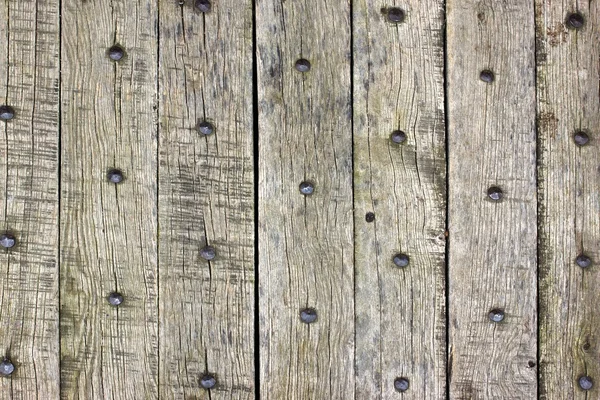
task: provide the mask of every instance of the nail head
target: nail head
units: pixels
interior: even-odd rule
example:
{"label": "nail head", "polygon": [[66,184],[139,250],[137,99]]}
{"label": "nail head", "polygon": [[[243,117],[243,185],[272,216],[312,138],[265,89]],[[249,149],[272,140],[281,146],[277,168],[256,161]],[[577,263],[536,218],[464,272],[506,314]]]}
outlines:
{"label": "nail head", "polygon": [[307,308],[300,311],[300,318],[303,323],[309,324],[314,323],[317,319],[317,313],[315,309],[313,308]]}
{"label": "nail head", "polygon": [[208,261],[213,260],[216,256],[216,252],[213,246],[206,246],[202,248],[200,252],[201,257]]}
{"label": "nail head", "polygon": [[503,196],[503,192],[502,191],[499,187],[493,186],[488,189],[487,193],[490,199],[497,201],[501,200]]}
{"label": "nail head", "polygon": [[124,56],[124,49],[117,45],[113,45],[115,46],[110,47],[108,53],[109,58],[113,60],[113,61],[117,61],[121,60]]}
{"label": "nail head", "polygon": [[216,379],[214,375],[210,374],[204,374],[200,379],[200,383],[201,387],[208,390],[214,388],[216,385]]}
{"label": "nail head", "polygon": [[580,146],[584,146],[585,145],[589,142],[589,138],[588,134],[582,131],[579,131],[575,133],[573,137],[576,144]]}
{"label": "nail head", "polygon": [[497,323],[503,321],[505,314],[503,310],[499,309],[494,309],[489,312],[489,319],[492,321]]}
{"label": "nail head", "polygon": [[403,377],[399,377],[394,380],[394,387],[396,391],[401,392],[406,392],[409,388],[409,381],[407,378]]}
{"label": "nail head", "polygon": [[302,72],[307,72],[309,71],[311,67],[311,63],[306,59],[298,59],[295,63],[295,67],[297,71]]}
{"label": "nail head", "polygon": [[13,119],[15,114],[15,110],[11,106],[5,105],[1,105],[0,108],[0,119],[5,120],[9,120]]}
{"label": "nail head", "polygon": [[402,9],[395,7],[387,9],[387,18],[389,22],[396,23],[400,23],[404,21],[405,17],[405,13]]}
{"label": "nail head", "polygon": [[299,189],[302,194],[306,195],[310,195],[314,193],[314,187],[313,183],[307,181],[303,181],[299,186]]}
{"label": "nail head", "polygon": [[409,264],[409,257],[405,254],[401,253],[397,253],[393,258],[393,263],[398,267],[403,268],[408,266]]}
{"label": "nail head", "polygon": [[212,6],[210,1],[208,0],[196,0],[195,5],[196,8],[200,11],[204,13],[207,13],[211,11]]}
{"label": "nail head", "polygon": [[592,263],[591,259],[586,255],[584,254],[580,254],[582,255],[577,256],[576,261],[577,265],[582,268],[586,268],[590,266]]}
{"label": "nail head", "polygon": [[200,121],[197,128],[200,133],[204,135],[209,135],[213,134],[215,129],[213,124],[207,121]]}
{"label": "nail head", "polygon": [[118,292],[114,292],[109,295],[108,300],[109,304],[116,307],[122,304],[124,300],[123,296],[119,293]]}
{"label": "nail head", "polygon": [[368,212],[367,214],[366,212],[365,218],[366,222],[370,223],[374,221],[375,219],[375,214],[372,212]]}
{"label": "nail head", "polygon": [[591,377],[587,376],[581,376],[578,381],[579,383],[580,388],[584,390],[591,390],[593,387],[593,381]]}
{"label": "nail head", "polygon": [[0,362],[0,374],[5,376],[9,376],[10,375],[15,371],[15,367],[13,363],[8,359],[5,358],[4,360]]}
{"label": "nail head", "polygon": [[494,80],[495,79],[494,74],[492,71],[488,70],[484,70],[480,72],[480,80],[487,83],[492,83]]}
{"label": "nail head", "polygon": [[390,136],[390,139],[393,143],[400,144],[406,141],[406,133],[400,130],[396,130],[392,132]]}
{"label": "nail head", "polygon": [[107,177],[108,181],[116,184],[121,183],[124,179],[122,171],[118,169],[110,169],[107,173]]}
{"label": "nail head", "polygon": [[578,12],[574,12],[576,13],[572,13],[567,16],[566,24],[568,28],[575,29],[580,29],[584,26],[585,20],[582,14]]}
{"label": "nail head", "polygon": [[14,235],[11,233],[7,233],[0,234],[0,246],[1,246],[8,249],[14,247],[16,243],[16,239]]}

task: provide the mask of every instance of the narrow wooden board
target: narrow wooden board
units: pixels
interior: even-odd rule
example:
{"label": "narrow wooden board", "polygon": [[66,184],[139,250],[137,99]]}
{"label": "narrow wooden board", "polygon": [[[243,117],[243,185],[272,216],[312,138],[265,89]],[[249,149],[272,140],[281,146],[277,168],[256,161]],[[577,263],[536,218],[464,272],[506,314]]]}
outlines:
{"label": "narrow wooden board", "polygon": [[[535,71],[534,13],[533,2],[515,1],[448,0],[447,5],[447,41],[449,194],[449,347],[450,399],[535,399],[537,395],[536,348],[537,337],[536,208]],[[505,319],[498,323],[492,322],[488,314],[493,308],[505,311]],[[502,188],[503,198],[494,202],[487,194],[489,187]],[[480,79],[481,70],[491,70],[496,76],[491,84]]]}
{"label": "narrow wooden board", "polygon": [[0,122],[0,210],[0,231],[11,231],[16,237],[16,246],[11,249],[0,248],[0,358],[8,357],[16,369],[10,377],[0,377],[0,397],[4,399],[51,399],[59,397],[58,254],[58,200],[59,20],[58,1],[12,0],[0,3],[0,80],[0,104],[13,106],[15,113],[14,119]]}
{"label": "narrow wooden board", "polygon": [[[354,0],[354,170],[356,290],[356,394],[358,399],[386,399],[399,397],[394,384],[396,378],[406,378],[410,384],[402,399],[440,399],[446,396],[445,238],[446,180],[444,96],[444,2],[437,0],[403,2],[399,8],[405,13],[402,23],[391,22],[394,12],[385,1]],[[409,256],[409,265],[400,269],[392,260],[398,252]],[[392,141],[390,136],[396,129],[405,132],[406,140],[399,144]],[[367,213],[374,213],[374,222],[367,221]]]}
{"label": "narrow wooden board", "polygon": [[[252,2],[248,0],[222,0],[213,2],[211,11],[204,14],[194,7],[194,2],[160,1],[159,110],[159,205],[160,237],[159,247],[160,309],[160,396],[165,399],[253,399],[255,395],[254,370],[254,190],[253,127]],[[208,392],[200,386],[203,374],[214,374],[217,385]],[[206,120],[214,125],[214,133],[205,136],[197,129],[198,123]],[[215,249],[216,257],[209,262],[201,257],[201,250],[207,244]]]}
{"label": "narrow wooden board", "polygon": [[[538,0],[536,4],[538,81],[539,190],[540,266],[540,399],[591,399],[600,397],[600,308],[600,203],[599,199],[600,169],[600,99],[598,88],[600,77],[600,4],[596,2],[556,1],[551,2]],[[567,16],[578,10],[586,21],[582,30],[568,29]],[[581,389],[578,381],[581,376],[590,376],[594,381],[594,388],[588,392]],[[581,130],[590,136],[590,142],[584,146],[576,145],[573,134]],[[586,268],[579,267],[575,260],[582,253],[592,259],[592,265]]]}
{"label": "narrow wooden board", "polygon": [[[157,236],[157,138],[156,116],[157,48],[157,5],[155,1],[88,1],[62,0],[62,122],[61,271],[61,368],[62,399],[154,399],[158,395]],[[117,42],[127,53],[121,61],[115,63],[107,55],[107,49]],[[125,178],[118,186],[106,180],[109,168],[121,168]],[[124,302],[118,308],[110,305],[106,298],[114,291],[123,294]]]}
{"label": "narrow wooden board", "polygon": [[[347,0],[319,1],[294,1],[256,0],[259,139],[259,267],[260,319],[260,374],[262,399],[354,399],[354,343],[352,169],[350,4]],[[311,324],[301,322],[300,311],[306,308],[315,308],[318,319]],[[307,196],[300,193],[299,186],[304,180],[314,183],[314,194]],[[304,73],[295,69],[295,61],[302,58],[309,60],[312,68]]]}

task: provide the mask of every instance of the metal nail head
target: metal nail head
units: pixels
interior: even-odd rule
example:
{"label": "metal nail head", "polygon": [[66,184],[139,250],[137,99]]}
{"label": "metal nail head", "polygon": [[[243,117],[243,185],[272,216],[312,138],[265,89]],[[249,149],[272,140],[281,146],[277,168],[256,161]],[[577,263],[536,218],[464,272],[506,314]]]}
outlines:
{"label": "metal nail head", "polygon": [[407,378],[403,377],[399,377],[394,380],[394,387],[396,391],[401,392],[406,392],[409,388],[409,381]]}
{"label": "metal nail head", "polygon": [[307,308],[300,311],[300,318],[303,323],[309,324],[314,323],[317,319],[317,313],[315,309],[313,308]]}

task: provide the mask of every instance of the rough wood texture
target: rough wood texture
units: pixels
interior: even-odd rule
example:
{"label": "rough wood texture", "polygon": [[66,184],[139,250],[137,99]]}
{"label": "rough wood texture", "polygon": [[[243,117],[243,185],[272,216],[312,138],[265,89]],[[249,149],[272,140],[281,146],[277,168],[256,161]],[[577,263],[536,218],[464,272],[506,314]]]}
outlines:
{"label": "rough wood texture", "polygon": [[[352,176],[350,5],[346,0],[322,1],[294,1],[256,0],[259,136],[259,257],[261,397],[265,399],[354,399],[354,342]],[[300,309],[314,307],[318,314],[317,321],[311,324],[300,322]],[[308,59],[312,65],[310,71],[302,73],[295,69],[295,61],[301,58]],[[314,184],[314,193],[306,197],[299,192],[299,184],[307,180]]]}
{"label": "rough wood texture", "polygon": [[58,399],[59,391],[58,272],[58,119],[59,33],[58,1],[11,0],[0,2],[0,80],[0,104],[7,104],[15,108],[15,118],[9,121],[0,121],[0,188],[0,230],[13,232],[18,242],[14,248],[0,250],[0,358],[9,357],[16,369],[11,378],[0,378],[0,398],[5,399]]}
{"label": "rough wood texture", "polygon": [[[538,0],[536,4],[537,20],[539,182],[540,274],[540,399],[597,399],[600,395],[600,311],[598,304],[600,289],[600,207],[598,196],[600,165],[600,99],[598,90],[600,49],[599,33],[600,7],[599,2],[551,1]],[[579,31],[568,29],[565,23],[567,15],[578,10],[586,19],[584,28]],[[589,393],[579,389],[578,380],[583,374],[592,377],[596,386]],[[592,140],[581,148],[574,142],[574,133],[581,130],[586,132]],[[584,270],[574,262],[579,254],[585,254],[592,259],[592,265]]]}
{"label": "rough wood texture", "polygon": [[[159,177],[159,202],[160,234],[159,252],[160,278],[160,394],[163,399],[254,399],[254,200],[252,60],[252,1],[222,0],[213,3],[212,10],[204,15],[189,1],[180,6],[176,1],[160,1],[159,120]],[[218,383],[210,394],[199,385],[204,373],[215,374]],[[213,124],[216,130],[208,136],[197,130],[198,123],[206,120]],[[201,257],[201,249],[207,245],[214,247],[217,256],[210,262]]]}
{"label": "rough wood texture", "polygon": [[[445,152],[443,22],[444,4],[437,0],[403,2],[404,22],[397,24],[388,21],[388,2],[356,0],[354,4],[354,162],[356,293],[356,399],[387,399],[399,396],[394,387],[396,377],[407,377],[410,386],[403,399],[440,399],[446,396],[445,260]],[[396,253],[404,253],[409,256],[409,266],[398,268],[392,260]],[[399,145],[390,140],[390,133],[399,129],[406,133],[406,141]],[[375,213],[375,220],[369,223],[365,217],[368,212]]]}
{"label": "rough wood texture", "polygon": [[[534,19],[533,3],[516,0],[504,1],[448,0],[447,40],[449,171],[449,363],[451,399],[534,399],[537,395],[536,369],[529,366],[530,361],[535,362],[537,329],[536,314],[536,186]],[[495,202],[486,195],[491,186],[499,186],[505,193],[501,201]],[[492,322],[487,313],[496,307],[505,311],[505,319],[499,323]],[[496,76],[493,84],[480,80],[480,70],[491,69]]]}
{"label": "rough wood texture", "polygon": [[[62,0],[62,141],[61,252],[61,301],[62,397],[69,399],[157,399],[158,308],[157,299],[157,249],[156,136],[157,3],[145,0],[91,1]],[[125,47],[126,57],[116,63],[108,58],[106,52],[115,42]],[[117,185],[106,180],[109,168],[123,169],[125,180]],[[110,306],[106,298],[113,290],[122,293],[125,302],[117,308]]]}

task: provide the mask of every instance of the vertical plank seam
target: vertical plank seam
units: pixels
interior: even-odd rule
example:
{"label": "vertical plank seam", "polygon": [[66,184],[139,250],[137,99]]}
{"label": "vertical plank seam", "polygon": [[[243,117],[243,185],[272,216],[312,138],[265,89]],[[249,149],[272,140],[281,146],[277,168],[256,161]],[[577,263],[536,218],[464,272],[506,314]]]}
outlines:
{"label": "vertical plank seam", "polygon": [[156,82],[155,86],[156,94],[155,101],[156,123],[156,181],[156,302],[157,318],[156,325],[157,331],[157,357],[156,359],[157,363],[156,372],[157,398],[161,399],[161,386],[160,382],[161,374],[161,364],[161,323],[160,306],[161,302],[160,293],[160,263],[161,259],[160,254],[160,143],[161,145],[160,136],[160,57],[161,53],[160,40],[160,36],[161,32],[160,27],[160,2],[159,0],[156,11],[157,13],[155,24],[155,29],[157,41],[156,66]]}
{"label": "vertical plank seam", "polygon": [[57,143],[57,177],[58,181],[57,194],[57,205],[58,211],[57,224],[57,263],[56,267],[58,291],[57,296],[58,317],[57,321],[58,327],[58,366],[58,382],[59,386],[58,390],[59,398],[62,398],[62,372],[63,368],[62,361],[61,313],[62,305],[60,282],[61,283],[61,218],[62,182],[62,97],[62,0],[58,0],[58,55],[58,63],[59,67],[58,76],[58,125],[57,130],[58,134]]}
{"label": "vertical plank seam", "polygon": [[[444,115],[444,135],[445,157],[445,182],[446,186],[445,201],[445,233],[449,231],[449,197],[450,193],[449,176],[450,172],[449,159],[449,108],[448,85],[448,66],[447,35],[447,1],[444,2],[442,38],[442,42],[444,57],[443,71]],[[446,399],[450,399],[451,369],[452,356],[450,346],[450,304],[449,300],[450,288],[449,263],[449,253],[450,241],[448,235],[445,238],[444,268],[445,308],[445,320],[446,324],[445,336],[446,358],[445,363]]]}
{"label": "vertical plank seam", "polygon": [[540,177],[541,151],[538,124],[539,107],[538,102],[538,79],[537,75],[538,61],[538,17],[538,5],[535,0],[533,3],[534,51],[534,66],[533,70],[535,90],[534,89],[535,111],[534,125],[535,133],[535,158],[536,162],[535,166],[536,190],[536,286],[536,363],[536,399],[540,399],[540,364],[541,360],[540,345],[540,317],[539,313],[540,309],[540,240],[541,208],[540,185],[539,187]]}
{"label": "vertical plank seam", "polygon": [[260,325],[259,270],[259,200],[259,144],[258,91],[257,43],[257,39],[256,0],[251,1],[252,11],[252,94],[253,100],[252,104],[253,108],[252,112],[253,118],[253,173],[254,205],[254,370],[254,378],[255,394],[254,398],[260,400],[260,379],[261,375],[260,364]]}
{"label": "vertical plank seam", "polygon": [[353,358],[352,368],[354,376],[354,399],[356,400],[357,386],[357,377],[356,338],[356,323],[357,319],[356,304],[356,239],[356,220],[359,216],[357,215],[355,197],[355,144],[354,137],[355,133],[354,118],[354,7],[354,0],[349,0],[350,46],[350,124],[350,128],[352,133],[351,148],[351,163],[352,167],[351,172],[352,188],[351,192],[352,196],[352,202],[353,216],[352,221],[353,227],[352,231],[353,243],[352,261],[353,271],[353,335]]}

